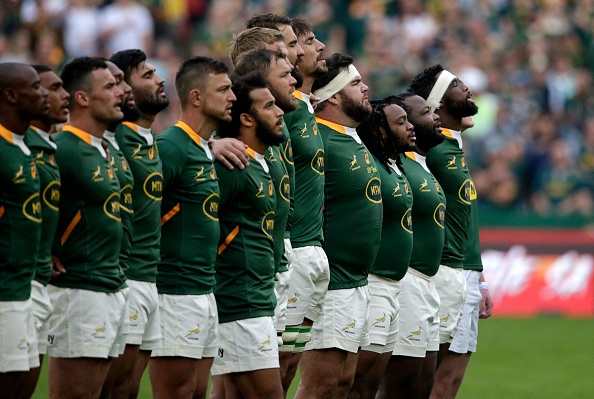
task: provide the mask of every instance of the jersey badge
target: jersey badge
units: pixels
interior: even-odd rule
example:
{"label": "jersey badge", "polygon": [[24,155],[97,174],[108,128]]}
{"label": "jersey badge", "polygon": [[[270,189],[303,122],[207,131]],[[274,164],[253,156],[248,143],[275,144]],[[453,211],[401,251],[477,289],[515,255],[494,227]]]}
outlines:
{"label": "jersey badge", "polygon": [[24,169],[22,165],[20,165],[19,169],[15,174],[12,180],[13,180],[13,183],[18,184],[25,182],[26,179],[24,175]]}
{"label": "jersey badge", "polygon": [[353,154],[353,158],[350,162],[349,169],[352,171],[359,169],[360,167],[358,164],[356,155]]}
{"label": "jersey badge", "polygon": [[428,188],[428,183],[426,179],[424,179],[424,182],[420,184],[419,191],[424,192],[431,192],[431,190],[432,189]]}
{"label": "jersey badge", "polygon": [[204,166],[201,166],[201,169],[197,171],[194,177],[194,180],[198,182],[203,181],[207,180],[206,179],[205,177],[201,177],[204,175]]}
{"label": "jersey badge", "polygon": [[133,150],[132,155],[131,153],[132,158],[137,159],[141,159],[142,157],[142,155],[139,155],[140,152],[142,148],[142,145],[139,143],[137,148]]}
{"label": "jersey badge", "polygon": [[309,138],[309,134],[307,134],[307,124],[308,123],[304,122],[304,125],[302,129],[301,130],[300,137],[303,138]]}
{"label": "jersey badge", "polygon": [[446,165],[446,169],[450,170],[454,170],[457,169],[456,161],[456,157],[457,156],[453,155],[451,160],[448,161]]}
{"label": "jersey badge", "polygon": [[257,198],[263,198],[265,196],[264,191],[263,182],[261,181],[257,192],[256,195]]}
{"label": "jersey badge", "polygon": [[98,165],[96,170],[92,173],[92,181],[95,182],[99,182],[104,180],[102,176],[101,175],[101,167]]}

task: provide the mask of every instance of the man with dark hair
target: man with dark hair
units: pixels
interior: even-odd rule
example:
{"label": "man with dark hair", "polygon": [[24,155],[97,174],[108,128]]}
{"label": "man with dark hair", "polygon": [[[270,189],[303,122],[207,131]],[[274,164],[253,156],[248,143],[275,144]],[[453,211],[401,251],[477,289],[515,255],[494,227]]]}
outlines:
{"label": "man with dark hair", "polygon": [[476,350],[476,342],[480,304],[489,302],[489,314],[491,303],[487,288],[482,292],[479,288],[479,281],[484,281],[478,236],[477,209],[477,194],[465,161],[461,134],[463,118],[475,115],[478,111],[468,87],[459,79],[441,66],[437,64],[418,74],[410,84],[410,90],[426,98],[432,109],[440,116],[445,142],[427,153],[427,165],[444,189],[448,204],[445,220],[446,239],[440,268],[434,280],[441,299],[440,318],[440,350],[437,362],[436,379],[431,398],[454,398],[457,390],[448,394],[458,367],[465,368],[472,352]]}
{"label": "man with dark hair", "polygon": [[219,209],[220,235],[216,268],[215,296],[217,300],[220,336],[218,353],[211,371],[214,376],[222,374],[227,397],[265,398],[280,399],[284,397],[279,373],[278,348],[273,320],[275,307],[274,286],[274,263],[273,238],[276,201],[275,190],[264,155],[269,146],[277,146],[286,139],[282,134],[282,110],[275,105],[275,100],[262,77],[256,73],[241,78],[236,77],[233,82],[233,91],[237,98],[231,110],[232,120],[220,129],[221,136],[237,138],[246,144],[252,161],[244,170],[229,170],[221,164],[216,164],[216,171],[219,177],[220,194]]}
{"label": "man with dark hair", "polygon": [[313,101],[316,97],[311,93],[311,86],[315,78],[328,70],[323,56],[324,44],[316,40],[310,25],[303,20],[293,19],[291,24],[304,51],[299,67],[304,79],[301,88],[293,93],[298,101],[298,109],[284,117],[291,141],[292,154],[284,154],[294,163],[295,175],[294,206],[291,223],[290,242],[292,249],[292,263],[293,269],[289,286],[286,327],[283,336],[283,344],[280,349],[281,372],[285,391],[289,388],[295,375],[300,358],[306,344],[311,338],[311,326],[321,311],[326,293],[330,276],[327,257],[322,247],[322,211],[324,199],[324,148],[322,139],[315,119]]}
{"label": "man with dark hair", "polygon": [[439,267],[444,240],[445,197],[439,184],[426,166],[425,157],[429,150],[442,142],[439,117],[432,112],[424,99],[410,93],[403,93],[403,107],[407,112],[408,120],[413,124],[416,137],[415,152],[406,152],[402,166],[413,194],[412,220],[414,224],[413,245],[408,271],[401,280],[399,327],[395,348],[387,366],[382,385],[378,394],[378,398],[427,398],[431,390],[435,368],[436,354],[439,347],[438,337],[439,321],[439,297],[432,279]]}
{"label": "man with dark hair", "polygon": [[160,257],[160,215],[163,183],[162,166],[154,134],[151,127],[156,115],[169,105],[169,100],[165,94],[164,81],[156,72],[155,67],[148,63],[144,51],[136,50],[121,50],[109,59],[124,72],[124,79],[132,88],[136,106],[136,117],[121,123],[115,131],[115,137],[133,174],[134,184],[132,191],[132,198],[134,218],[132,243],[127,272],[127,284],[130,289],[128,299],[128,315],[130,323],[123,363],[134,366],[125,370],[129,389],[122,388],[130,397],[136,397],[141,378],[150,357],[150,351],[157,348],[161,340],[158,300],[156,284],[157,267]]}
{"label": "man with dark hair", "polygon": [[64,87],[70,94],[70,121],[54,139],[57,145],[56,158],[61,178],[60,211],[53,252],[62,263],[66,271],[53,280],[47,288],[54,310],[50,317],[48,342],[50,398],[98,397],[110,366],[110,358],[118,356],[120,327],[124,318],[125,298],[121,290],[123,282],[119,266],[122,230],[120,215],[120,186],[101,142],[104,132],[109,125],[121,120],[123,114],[120,107],[122,91],[116,86],[116,81],[103,60],[91,57],[75,58],[64,66],[61,76]]}
{"label": "man with dark hair", "polygon": [[18,63],[0,63],[0,156],[4,165],[0,169],[0,184],[2,191],[0,198],[0,289],[0,374],[0,389],[7,398],[21,398],[29,390],[27,372],[40,366],[32,310],[31,290],[38,260],[38,252],[42,230],[42,211],[40,197],[40,183],[33,153],[23,141],[31,120],[43,118],[49,111],[48,91],[41,83],[38,73],[30,65]]}
{"label": "man with dark hair", "polygon": [[158,268],[157,286],[160,306],[162,338],[161,343],[152,353],[149,368],[154,398],[178,398],[205,397],[210,369],[219,344],[217,308],[213,291],[215,283],[215,263],[219,239],[219,187],[214,165],[214,158],[207,141],[222,122],[231,120],[231,109],[235,98],[227,72],[227,68],[223,63],[207,57],[194,57],[184,62],[177,73],[175,83],[181,106],[181,116],[177,124],[164,131],[157,139],[163,163],[164,188],[161,215],[161,258]]}
{"label": "man with dark hair", "polygon": [[400,281],[407,271],[413,244],[411,208],[413,204],[412,191],[402,169],[401,153],[414,150],[416,139],[413,126],[407,119],[406,111],[399,105],[405,100],[400,97],[393,96],[372,103],[373,113],[357,127],[357,133],[370,152],[378,167],[381,180],[383,215],[381,244],[375,261],[370,270],[368,280],[370,295],[369,317],[367,327],[370,333],[370,344],[360,349],[355,379],[349,397],[374,398],[376,394],[387,363],[393,351],[398,330],[399,296],[401,288]]}
{"label": "man with dark hair", "polygon": [[291,25],[292,21],[289,17],[270,13],[266,14],[255,15],[244,24],[244,29],[247,29],[257,27],[276,29],[282,32],[284,36],[284,42],[288,51],[288,60],[295,68],[290,72],[296,80],[296,88],[299,88],[303,82],[303,76],[299,71],[298,66],[304,53],[298,41],[298,39]]}
{"label": "man with dark hair", "polygon": [[55,160],[56,145],[50,137],[50,132],[55,124],[65,123],[68,119],[69,94],[63,87],[62,79],[49,67],[44,65],[33,65],[40,78],[41,86],[48,90],[50,107],[47,115],[33,121],[25,136],[25,142],[27,146],[33,153],[40,182],[40,186],[42,221],[42,232],[36,269],[31,288],[32,311],[37,337],[40,367],[32,369],[29,373],[27,398],[32,396],[40,374],[44,356],[47,350],[48,323],[52,308],[46,288],[52,273],[52,263],[51,250],[59,216],[60,176]]}
{"label": "man with dark hair", "polygon": [[325,176],[324,229],[324,247],[330,266],[330,280],[322,310],[313,326],[312,339],[306,346],[307,350],[301,360],[301,380],[295,398],[330,397],[346,397],[353,382],[356,369],[359,347],[370,344],[367,329],[369,294],[367,277],[380,245],[382,212],[382,200],[379,173],[375,162],[357,134],[356,127],[372,113],[367,94],[368,87],[364,84],[350,57],[336,53],[326,61],[328,72],[315,80],[312,87],[314,94],[321,99],[316,111],[317,121],[326,152]]}

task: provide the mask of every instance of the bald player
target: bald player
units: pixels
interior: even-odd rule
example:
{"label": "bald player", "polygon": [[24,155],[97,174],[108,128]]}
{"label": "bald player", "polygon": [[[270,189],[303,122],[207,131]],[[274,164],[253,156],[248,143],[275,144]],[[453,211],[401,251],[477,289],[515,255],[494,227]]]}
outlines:
{"label": "bald player", "polygon": [[24,136],[32,120],[44,118],[49,110],[48,90],[41,85],[40,77],[33,67],[18,63],[0,63],[0,156],[3,161],[3,166],[0,170],[0,184],[3,190],[0,199],[0,292],[0,389],[7,398],[21,398],[27,389],[26,371],[39,367],[39,359],[32,311],[31,286],[35,273],[42,229],[42,211],[40,199],[40,181],[32,152],[24,142]]}

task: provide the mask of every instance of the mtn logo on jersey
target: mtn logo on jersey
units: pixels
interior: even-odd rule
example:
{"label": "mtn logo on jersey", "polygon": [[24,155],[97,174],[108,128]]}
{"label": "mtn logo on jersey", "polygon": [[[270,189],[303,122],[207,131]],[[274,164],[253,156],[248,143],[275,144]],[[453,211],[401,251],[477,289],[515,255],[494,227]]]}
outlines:
{"label": "mtn logo on jersey", "polygon": [[366,196],[368,200],[374,203],[382,203],[381,190],[381,180],[377,177],[373,177],[368,181],[366,189]]}
{"label": "mtn logo on jersey", "polygon": [[285,201],[290,202],[290,185],[289,176],[287,175],[283,175],[279,184],[279,188],[278,189],[281,196]]}
{"label": "mtn logo on jersey", "polygon": [[477,192],[474,184],[472,180],[470,182],[470,200],[473,201],[477,200]]}
{"label": "mtn logo on jersey", "polygon": [[450,170],[454,170],[457,169],[456,161],[456,157],[457,156],[453,155],[451,160],[448,161],[446,165],[446,169]]}
{"label": "mtn logo on jersey", "polygon": [[47,185],[42,194],[43,201],[49,208],[55,211],[58,211],[59,202],[60,198],[60,188],[61,184],[60,181],[54,180]]}
{"label": "mtn logo on jersey", "polygon": [[412,234],[413,233],[412,218],[412,209],[408,208],[401,220],[401,225],[405,231]]}
{"label": "mtn logo on jersey", "polygon": [[311,168],[317,173],[321,175],[324,175],[324,150],[322,149],[318,149],[311,161]]}
{"label": "mtn logo on jersey", "polygon": [[120,196],[119,192],[117,193],[112,193],[106,200],[103,207],[105,214],[109,217],[115,220],[120,221]]}
{"label": "mtn logo on jersey", "polygon": [[[472,182],[468,179],[462,183],[462,184],[459,189],[458,194],[461,201],[466,204],[470,205],[471,203],[471,198],[473,189]],[[475,194],[476,196],[476,191]]]}
{"label": "mtn logo on jersey", "polygon": [[156,201],[161,201],[162,199],[163,181],[163,177],[161,173],[157,172],[154,172],[146,178],[143,186],[145,194],[150,198]]}
{"label": "mtn logo on jersey", "polygon": [[292,165],[294,164],[293,160],[293,156],[291,140],[292,139],[288,138],[284,146],[284,152],[283,150],[285,160],[288,164]]}
{"label": "mtn logo on jersey", "polygon": [[275,213],[274,211],[270,211],[262,218],[261,227],[262,230],[267,237],[272,238],[274,229],[274,219]]}
{"label": "mtn logo on jersey", "polygon": [[444,203],[439,203],[434,212],[434,221],[442,228],[444,228],[444,224],[446,207]]}
{"label": "mtn logo on jersey", "polygon": [[213,193],[204,200],[202,208],[205,215],[213,220],[218,221],[219,194]]}
{"label": "mtn logo on jersey", "polygon": [[42,223],[41,210],[40,193],[34,193],[24,202],[22,207],[23,215],[28,219],[34,222],[38,223]]}
{"label": "mtn logo on jersey", "polygon": [[129,213],[133,213],[133,199],[132,195],[133,185],[129,184],[120,189],[120,209],[125,211]]}

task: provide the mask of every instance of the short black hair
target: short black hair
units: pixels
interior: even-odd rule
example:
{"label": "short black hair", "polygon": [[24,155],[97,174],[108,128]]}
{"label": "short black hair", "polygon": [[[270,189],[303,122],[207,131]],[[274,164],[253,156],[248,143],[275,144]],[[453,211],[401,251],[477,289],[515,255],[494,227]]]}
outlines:
{"label": "short black hair", "polygon": [[[326,64],[328,71],[322,75],[318,76],[314,81],[312,85],[311,91],[313,92],[325,86],[330,82],[343,70],[353,63],[353,59],[351,56],[345,55],[338,53],[334,53],[333,55],[326,59]],[[317,107],[317,111],[320,111],[324,109],[326,105],[326,102],[320,102]]]}
{"label": "short black hair", "polygon": [[133,70],[138,69],[139,65],[147,60],[147,56],[142,50],[138,49],[129,49],[120,51],[112,55],[109,59],[113,63],[124,72],[124,80],[128,83],[130,83],[130,76]]}
{"label": "short black hair", "polygon": [[233,104],[231,111],[232,120],[221,124],[220,133],[217,129],[217,134],[222,137],[232,137],[234,138],[238,136],[241,123],[240,118],[243,113],[253,115],[253,100],[251,96],[251,92],[257,89],[263,88],[267,88],[266,81],[260,73],[255,72],[244,76],[240,76],[235,73],[232,77],[233,84],[232,89],[236,97],[236,100]]}
{"label": "short black hair", "polygon": [[277,63],[279,59],[286,59],[286,55],[279,51],[264,49],[257,50],[253,50],[243,54],[239,59],[235,69],[235,75],[244,76],[254,72],[260,72],[263,76],[266,75],[268,70],[271,66],[274,59]]}
{"label": "short black hair", "polygon": [[[92,71],[99,69],[107,69],[108,67],[105,61],[98,57],[80,57],[73,59],[64,66],[60,77],[62,78],[64,88],[72,97],[77,90],[91,91],[92,87],[92,82],[90,78]],[[71,105],[75,102],[71,101]]]}
{"label": "short black hair", "polygon": [[228,73],[228,68],[224,63],[209,57],[203,56],[197,56],[184,61],[181,65],[175,76],[175,86],[181,105],[186,106],[187,98],[191,90],[198,87],[199,89],[203,90],[209,74],[217,74]]}
{"label": "short black hair", "polygon": [[50,67],[46,65],[36,64],[32,64],[34,65],[31,65],[36,71],[39,74],[47,72],[53,72],[54,70]]}
{"label": "short black hair", "polygon": [[422,72],[416,75],[411,82],[407,91],[415,94],[427,99],[437,80],[438,74],[442,72],[444,69],[439,63],[426,69]]}
{"label": "short black hair", "polygon": [[291,25],[291,20],[289,17],[272,13],[266,14],[254,14],[249,20],[244,23],[244,29],[248,29],[256,27],[269,28],[278,30],[277,24],[281,24],[286,25]]}
{"label": "short black hair", "polygon": [[293,29],[294,32],[298,38],[301,38],[305,36],[311,32],[313,32],[313,28],[305,19],[301,18],[293,18],[291,21],[291,25]]}

